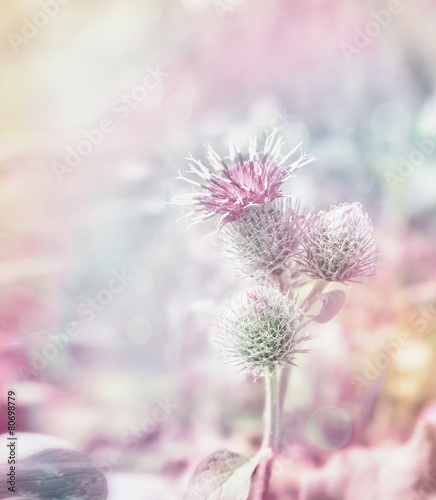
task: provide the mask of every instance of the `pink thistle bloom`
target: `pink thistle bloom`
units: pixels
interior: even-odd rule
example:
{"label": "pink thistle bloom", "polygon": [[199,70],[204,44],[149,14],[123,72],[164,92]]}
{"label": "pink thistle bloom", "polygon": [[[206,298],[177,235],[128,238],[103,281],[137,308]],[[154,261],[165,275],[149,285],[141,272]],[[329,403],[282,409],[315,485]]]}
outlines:
{"label": "pink thistle bloom", "polygon": [[[196,223],[216,215],[220,216],[219,228],[225,224],[242,218],[247,208],[255,206],[265,205],[283,196],[281,188],[284,182],[290,178],[295,170],[312,161],[313,157],[302,152],[299,145],[283,156],[281,152],[284,142],[281,137],[276,137],[276,130],[266,137],[265,145],[261,150],[257,150],[257,138],[253,134],[248,145],[248,157],[244,157],[235,141],[230,144],[230,162],[226,162],[207,144],[207,159],[210,166],[206,166],[199,160],[195,160],[191,155],[187,158],[190,162],[190,169],[187,173],[197,176],[198,180],[185,177],[180,174],[180,178],[193,185],[198,189],[187,195],[178,197],[173,201],[179,204],[196,205],[198,209],[186,215],[192,217],[192,224]],[[300,156],[295,162],[288,162],[289,158],[300,149]]]}
{"label": "pink thistle bloom", "polygon": [[308,217],[301,233],[301,240],[302,250],[296,259],[302,271],[311,278],[342,282],[353,281],[356,277],[372,275],[379,255],[373,232],[373,227],[368,214],[362,211],[362,205],[356,202],[351,204],[345,203],[332,207],[327,211],[321,211],[317,214]]}

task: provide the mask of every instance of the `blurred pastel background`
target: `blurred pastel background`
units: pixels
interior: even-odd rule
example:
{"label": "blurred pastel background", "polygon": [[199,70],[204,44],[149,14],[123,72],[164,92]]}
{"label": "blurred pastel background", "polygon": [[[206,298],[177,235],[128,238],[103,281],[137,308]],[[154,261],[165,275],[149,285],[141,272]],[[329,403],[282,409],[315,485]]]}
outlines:
{"label": "blurred pastel background", "polygon": [[[165,202],[188,188],[174,178],[187,167],[186,154],[202,157],[207,141],[224,155],[230,137],[247,138],[250,132],[278,129],[290,146],[302,141],[306,151],[320,158],[288,182],[287,189],[301,196],[306,204],[321,208],[347,201],[360,201],[373,220],[383,254],[377,275],[349,289],[346,307],[330,324],[310,329],[316,336],[310,352],[294,372],[286,404],[284,453],[275,477],[272,499],[297,498],[302,477],[342,450],[357,445],[375,448],[387,442],[404,443],[421,422],[436,422],[436,156],[436,39],[434,34],[435,4],[428,0],[395,2],[242,0],[97,0],[45,1],[3,0],[0,9],[2,75],[0,81],[0,292],[1,432],[6,427],[6,390],[17,389],[19,430],[48,434],[69,441],[92,457],[108,474],[111,500],[172,500],[180,498],[190,472],[202,457],[223,446],[251,453],[261,441],[263,387],[237,375],[217,357],[210,340],[211,327],[224,301],[242,284],[215,247],[212,221],[188,230],[180,209]],[[387,346],[407,337],[407,342],[385,355]]]}

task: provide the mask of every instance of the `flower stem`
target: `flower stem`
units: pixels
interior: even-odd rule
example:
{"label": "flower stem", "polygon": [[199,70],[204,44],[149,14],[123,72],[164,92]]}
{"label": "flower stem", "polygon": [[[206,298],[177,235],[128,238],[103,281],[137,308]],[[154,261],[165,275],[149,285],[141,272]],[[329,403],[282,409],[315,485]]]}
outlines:
{"label": "flower stem", "polygon": [[278,447],[280,427],[280,415],[278,401],[278,381],[277,370],[266,368],[265,371],[265,380],[266,394],[264,420],[264,434],[262,446],[264,448],[270,448],[274,452]]}
{"label": "flower stem", "polygon": [[292,367],[287,365],[287,366],[282,367],[281,372],[280,370],[279,392],[279,405],[280,413],[284,412],[283,411],[287,388],[290,375],[291,368]]}
{"label": "flower stem", "polygon": [[279,446],[280,432],[279,388],[277,372],[277,369],[270,370],[269,368],[265,368],[265,384],[266,392],[264,416],[264,433],[262,445],[262,449],[271,449],[271,455],[269,459],[260,464],[259,469],[259,479],[258,500],[266,500],[274,459]]}

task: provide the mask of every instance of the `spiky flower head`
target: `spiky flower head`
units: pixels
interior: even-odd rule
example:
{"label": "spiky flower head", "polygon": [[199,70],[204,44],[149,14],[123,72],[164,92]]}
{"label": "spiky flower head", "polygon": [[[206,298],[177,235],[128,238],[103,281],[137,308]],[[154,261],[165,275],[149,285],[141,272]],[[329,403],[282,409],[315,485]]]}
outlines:
{"label": "spiky flower head", "polygon": [[235,220],[225,225],[220,232],[220,240],[222,248],[240,274],[255,277],[274,275],[281,275],[286,268],[289,261],[296,253],[299,244],[300,222],[299,206],[298,202],[294,202],[288,197],[279,198],[268,204],[247,207],[242,217]]}
{"label": "spiky flower head", "polygon": [[306,324],[303,311],[299,308],[295,299],[292,295],[282,293],[277,287],[261,285],[244,291],[235,297],[225,308],[219,321],[217,341],[223,355],[230,363],[236,366],[243,372],[251,374],[255,379],[264,375],[265,369],[269,368],[272,372],[279,366],[294,364],[294,358],[296,354],[303,351],[299,349],[301,342],[307,338],[300,335],[300,331]]}
{"label": "spiky flower head", "polygon": [[356,202],[351,204],[345,203],[332,207],[326,211],[321,211],[317,214],[308,217],[301,237],[302,250],[297,260],[302,271],[311,278],[342,282],[355,281],[356,277],[369,276],[373,273],[379,254],[374,236],[372,223],[367,213],[363,212],[361,204]]}
{"label": "spiky flower head", "polygon": [[[187,195],[176,197],[173,203],[193,205],[197,207],[193,212],[186,214],[192,217],[192,224],[216,215],[220,217],[219,222],[220,227],[229,222],[240,219],[249,207],[265,205],[278,198],[283,196],[281,188],[284,182],[291,177],[292,172],[313,160],[313,157],[302,152],[299,145],[284,155],[281,154],[284,142],[274,131],[267,136],[264,148],[258,149],[256,135],[252,135],[248,145],[248,151],[243,153],[235,141],[230,142],[229,155],[225,162],[210,146],[206,144],[208,166],[190,156],[188,157],[190,169],[186,178],[180,174],[180,178],[195,186],[193,192]],[[297,150],[301,151],[299,158],[292,162],[288,160]]]}

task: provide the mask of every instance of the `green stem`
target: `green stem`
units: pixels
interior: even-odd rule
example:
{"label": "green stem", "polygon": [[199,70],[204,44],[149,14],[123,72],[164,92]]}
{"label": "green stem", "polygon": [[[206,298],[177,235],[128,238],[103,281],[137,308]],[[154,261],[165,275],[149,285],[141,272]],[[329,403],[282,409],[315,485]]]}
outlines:
{"label": "green stem", "polygon": [[263,438],[262,449],[271,449],[271,455],[269,459],[260,464],[259,469],[259,477],[258,500],[266,500],[275,455],[278,449],[280,437],[280,419],[279,396],[279,386],[276,366],[271,370],[268,368],[265,369],[265,384],[266,392],[264,416],[264,434]]}
{"label": "green stem", "polygon": [[278,382],[277,369],[270,370],[269,368],[265,368],[265,381],[266,393],[264,417],[264,434],[262,446],[264,448],[270,448],[273,452],[277,450],[279,441],[280,427],[280,414],[278,402],[279,402],[278,395]]}
{"label": "green stem", "polygon": [[280,373],[279,392],[279,404],[280,412],[282,415],[286,395],[289,378],[290,376],[291,366],[287,365],[282,368]]}

